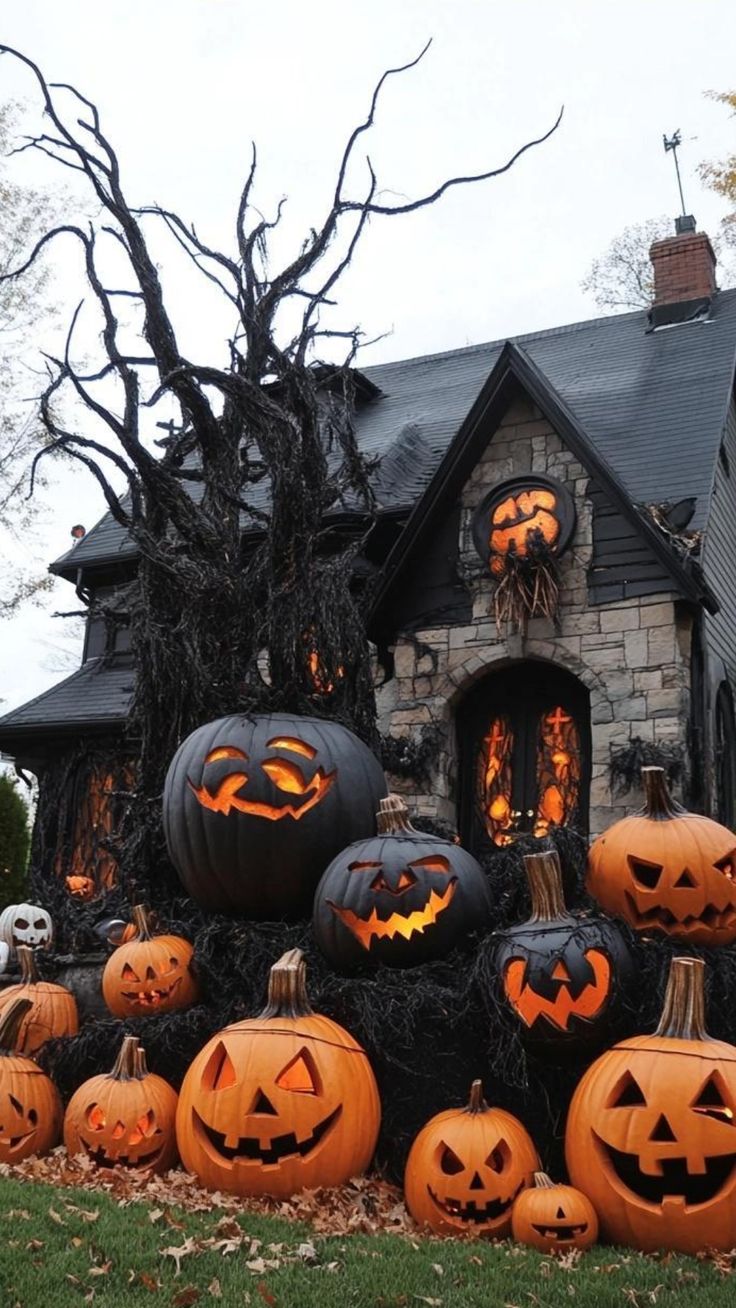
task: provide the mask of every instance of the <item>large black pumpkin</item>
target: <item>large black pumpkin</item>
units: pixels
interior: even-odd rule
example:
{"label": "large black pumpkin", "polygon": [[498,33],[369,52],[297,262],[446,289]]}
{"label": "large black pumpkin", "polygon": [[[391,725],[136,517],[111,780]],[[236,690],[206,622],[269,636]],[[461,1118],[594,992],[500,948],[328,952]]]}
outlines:
{"label": "large black pumpkin", "polygon": [[321,719],[282,714],[226,717],[198,728],[182,743],[170,765],[164,791],[164,826],[168,850],[188,893],[207,909],[264,918],[295,917],[309,910],[317,881],[330,859],[348,842],[375,831],[374,813],[387,788],[381,767],[367,746],[343,725]]}
{"label": "large black pumpkin", "polygon": [[496,954],[496,963],[505,997],[521,1025],[522,1034],[531,1042],[551,1043],[559,1047],[576,1047],[603,1042],[607,1038],[625,987],[633,971],[632,959],[618,927],[611,921],[570,913],[564,903],[559,857],[555,851],[547,851],[524,858],[532,899],[532,917],[502,933]]}
{"label": "large black pumpkin", "polygon": [[315,894],[313,923],[316,939],[323,952],[337,969],[347,969],[367,961],[401,967],[411,966],[443,956],[462,942],[469,931],[484,929],[490,914],[490,895],[485,875],[476,860],[458,845],[415,829],[408,823],[408,809],[397,794],[382,800],[377,817],[378,836],[352,844],[335,858],[325,872]]}

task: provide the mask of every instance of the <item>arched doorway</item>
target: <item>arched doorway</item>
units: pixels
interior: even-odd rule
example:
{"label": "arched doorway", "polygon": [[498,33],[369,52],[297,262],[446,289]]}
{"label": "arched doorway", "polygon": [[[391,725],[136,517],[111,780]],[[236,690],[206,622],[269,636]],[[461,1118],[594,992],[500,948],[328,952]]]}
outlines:
{"label": "arched doorway", "polygon": [[543,662],[532,660],[514,664],[486,678],[465,697],[458,714],[458,739],[460,758],[460,827],[464,844],[474,850],[508,844],[522,831],[544,836],[552,825],[571,825],[587,831],[590,772],[590,706],[588,690],[567,670]]}

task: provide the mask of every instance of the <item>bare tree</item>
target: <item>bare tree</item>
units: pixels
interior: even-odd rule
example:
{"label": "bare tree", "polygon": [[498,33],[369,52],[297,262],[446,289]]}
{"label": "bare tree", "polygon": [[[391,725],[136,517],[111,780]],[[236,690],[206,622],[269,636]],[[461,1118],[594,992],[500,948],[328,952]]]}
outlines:
{"label": "bare tree", "polygon": [[[169,758],[184,733],[221,711],[274,707],[339,716],[369,740],[373,730],[373,693],[362,609],[352,592],[352,560],[361,542],[334,527],[346,507],[361,508],[367,528],[371,513],[370,471],[354,440],[352,419],[360,329],[326,326],[337,287],[370,220],[410,213],[437,202],[450,188],[498,177],[555,131],[561,119],[498,166],[445,180],[428,194],[402,204],[384,201],[369,157],[361,196],[347,189],[356,153],[373,124],[385,81],[414,67],[424,55],[381,75],[366,114],[347,139],[323,223],[307,235],[296,256],[276,273],[269,270],[268,246],[285,201],[267,218],[255,208],[256,148],[239,198],[231,251],[216,250],[193,226],[160,204],[134,207],[125,196],[118,157],[104,132],[96,106],[72,86],[48,83],[33,60],[6,46],[0,48],[29,69],[42,96],[48,130],[26,139],[19,149],[40,152],[84,178],[101,208],[102,222],[86,227],[62,223],[46,234],[11,278],[24,276],[50,242],[69,241],[81,250],[89,296],[100,321],[105,355],[100,369],[84,372],[74,363],[75,330],[88,301],[79,303],[60,356],[48,360],[48,381],[39,409],[52,449],[64,451],[85,466],[99,483],[111,512],[137,543],[141,563],[129,601],[139,676],[131,727],[140,759],[139,800],[129,856],[139,869],[161,861],[156,802]],[[190,359],[181,350],[148,239],[149,224],[159,224],[221,296],[233,322],[224,365]],[[182,419],[158,456],[140,431],[143,410],[173,401]],[[56,399],[68,389],[97,421],[98,434],[82,436],[56,419]],[[111,284],[104,270],[109,244],[123,255],[129,280]],[[121,324],[120,304],[137,313],[140,346],[132,349],[130,323]],[[344,358],[339,365],[319,361],[342,341]],[[285,308],[297,322],[290,335],[279,328]]]}
{"label": "bare tree", "polygon": [[674,234],[672,219],[662,216],[642,223],[627,226],[611,243],[605,253],[593,262],[588,273],[581,283],[581,288],[592,295],[599,309],[604,312],[615,312],[620,310],[650,308],[654,292],[653,269],[648,252],[653,242]]}

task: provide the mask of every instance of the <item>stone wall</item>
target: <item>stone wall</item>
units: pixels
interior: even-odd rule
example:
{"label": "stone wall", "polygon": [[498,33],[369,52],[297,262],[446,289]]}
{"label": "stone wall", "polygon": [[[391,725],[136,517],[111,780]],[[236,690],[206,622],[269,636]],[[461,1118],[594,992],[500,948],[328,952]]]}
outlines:
{"label": "stone wall", "polygon": [[[689,707],[689,660],[691,619],[668,593],[590,608],[585,576],[592,550],[592,508],[587,496],[588,474],[531,402],[519,400],[511,406],[463,490],[458,567],[473,599],[473,621],[470,625],[450,627],[443,625],[400,635],[394,650],[394,676],[378,693],[380,730],[394,736],[418,739],[424,725],[439,724],[441,743],[434,774],[423,792],[395,777],[391,782],[419,813],[455,822],[457,763],[454,717],[459,700],[478,679],[509,662],[524,659],[545,660],[569,670],[590,690],[593,765],[590,787],[590,828],[594,835],[641,803],[639,791],[623,797],[612,796],[607,777],[611,746],[624,745],[633,737],[656,741],[683,740]],[[470,525],[474,509],[493,485],[511,476],[537,471],[565,483],[576,501],[577,525],[573,543],[560,561],[561,592],[558,622],[532,618],[525,636],[509,631],[497,632],[492,613],[492,582],[472,543]]]}

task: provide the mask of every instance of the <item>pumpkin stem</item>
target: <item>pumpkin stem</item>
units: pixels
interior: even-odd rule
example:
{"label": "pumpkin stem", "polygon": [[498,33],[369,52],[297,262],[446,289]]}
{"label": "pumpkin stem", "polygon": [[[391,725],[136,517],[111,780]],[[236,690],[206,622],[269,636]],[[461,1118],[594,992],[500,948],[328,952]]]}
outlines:
{"label": "pumpkin stem", "polygon": [[655,1035],[659,1037],[668,1037],[695,1041],[708,1039],[705,1024],[704,978],[705,965],[702,959],[690,957],[675,957],[671,961],[662,1014]]}
{"label": "pumpkin stem", "polygon": [[149,1070],[147,1066],[146,1052],[142,1046],[138,1045],[135,1051],[134,1058],[135,1068],[134,1072],[136,1079],[142,1080],[149,1075]]}
{"label": "pumpkin stem", "polygon": [[409,821],[407,805],[401,796],[392,792],[380,800],[379,811],[376,817],[378,835],[390,835],[404,833],[415,834],[415,829]]}
{"label": "pumpkin stem", "polygon": [[563,893],[561,867],[559,857],[556,851],[549,850],[524,856],[524,865],[531,893],[532,913],[529,921],[550,921],[566,916],[567,912]]}
{"label": "pumpkin stem", "polygon": [[136,1077],[136,1052],[139,1042],[138,1036],[126,1035],[123,1040],[114,1065],[110,1073],[110,1077],[118,1081],[128,1081]]}
{"label": "pumpkin stem", "polygon": [[33,1005],[31,1000],[22,996],[18,996],[5,1007],[0,1015],[0,1055],[10,1055],[14,1054],[21,1024],[27,1012]]}
{"label": "pumpkin stem", "polygon": [[22,984],[36,984],[39,980],[35,956],[35,952],[31,947],[24,945],[18,945],[16,951],[20,965],[21,981]]}
{"label": "pumpkin stem", "polygon": [[641,816],[657,821],[666,820],[681,815],[687,811],[672,798],[667,784],[665,771],[663,767],[647,766],[641,768],[641,776],[645,799],[644,807],[641,811]]}
{"label": "pumpkin stem", "polygon": [[547,1173],[543,1172],[535,1172],[533,1178],[535,1187],[543,1189],[555,1188],[555,1184]]}
{"label": "pumpkin stem", "polygon": [[137,932],[137,939],[145,941],[152,938],[148,911],[145,905],[139,904],[132,907],[132,921],[136,928]]}
{"label": "pumpkin stem", "polygon": [[302,951],[296,948],[286,952],[271,968],[269,977],[267,1005],[259,1016],[263,1019],[278,1017],[298,1017],[309,1016],[313,1014],[306,991],[306,964]]}
{"label": "pumpkin stem", "polygon": [[479,1078],[472,1082],[470,1092],[468,1104],[465,1111],[471,1114],[481,1113],[487,1111],[489,1107],[484,1097],[482,1082]]}

